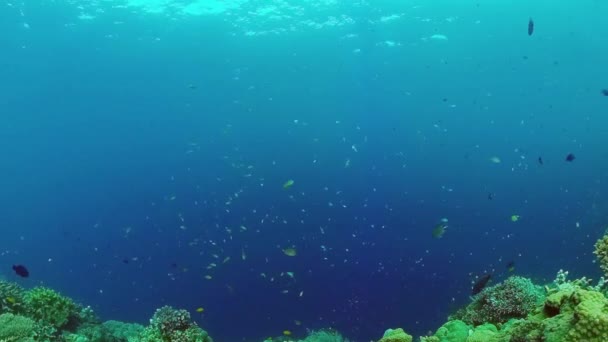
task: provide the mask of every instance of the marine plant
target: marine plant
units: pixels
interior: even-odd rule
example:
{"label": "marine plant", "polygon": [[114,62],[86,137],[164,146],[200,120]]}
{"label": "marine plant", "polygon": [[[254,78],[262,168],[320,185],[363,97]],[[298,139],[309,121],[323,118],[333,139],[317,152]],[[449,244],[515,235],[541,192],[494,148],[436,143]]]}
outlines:
{"label": "marine plant", "polygon": [[77,306],[70,298],[66,297],[51,289],[43,287],[36,287],[26,292],[24,296],[25,310],[27,316],[56,328],[60,329],[66,325],[71,318],[77,317]]}
{"label": "marine plant", "polygon": [[495,324],[504,323],[513,318],[524,318],[545,300],[545,292],[542,287],[533,284],[529,279],[517,276],[512,276],[502,283],[486,288],[473,298],[473,302],[453,315],[453,319],[459,319],[468,324],[476,326],[486,323],[491,323]]}

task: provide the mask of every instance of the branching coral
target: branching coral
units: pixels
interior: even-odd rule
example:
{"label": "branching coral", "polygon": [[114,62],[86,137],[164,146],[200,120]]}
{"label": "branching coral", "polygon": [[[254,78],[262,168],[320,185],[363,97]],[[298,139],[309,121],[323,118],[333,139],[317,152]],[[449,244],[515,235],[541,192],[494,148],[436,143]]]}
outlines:
{"label": "branching coral", "polygon": [[59,329],[66,325],[71,317],[77,315],[77,307],[72,300],[50,289],[42,287],[38,287],[26,292],[24,296],[24,302],[26,306],[26,310],[27,316],[31,317],[41,322],[52,326]]}
{"label": "branching coral", "polygon": [[34,333],[36,329],[36,323],[31,319],[22,316],[14,315],[10,313],[7,313],[0,315],[0,340],[13,341],[33,341]]}
{"label": "branching coral", "polygon": [[0,280],[0,313],[21,313],[24,307],[23,304],[23,295],[24,291],[22,287],[16,284]]}

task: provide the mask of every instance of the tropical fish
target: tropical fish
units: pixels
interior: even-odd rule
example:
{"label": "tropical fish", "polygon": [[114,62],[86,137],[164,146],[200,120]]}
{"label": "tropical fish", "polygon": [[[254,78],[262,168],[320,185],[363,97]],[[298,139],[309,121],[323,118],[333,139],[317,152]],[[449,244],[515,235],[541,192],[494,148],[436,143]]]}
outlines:
{"label": "tropical fish", "polygon": [[283,335],[288,336],[290,336],[292,334],[291,331],[288,330],[284,330],[283,333]]}
{"label": "tropical fish", "polygon": [[203,313],[204,312],[204,308],[200,307],[196,309],[196,312],[199,313]]}
{"label": "tropical fish", "polygon": [[473,286],[471,291],[472,295],[475,295],[481,292],[486,286],[490,280],[492,276],[491,274],[485,274],[477,280]]}
{"label": "tropical fish", "polygon": [[448,226],[444,223],[438,223],[432,231],[432,236],[437,239],[442,238],[445,233]]}
{"label": "tropical fish", "polygon": [[510,272],[514,272],[515,268],[515,262],[513,261],[511,261],[507,263],[506,267],[509,273]]}
{"label": "tropical fish", "polygon": [[510,219],[511,219],[512,222],[516,222],[519,221],[520,217],[520,215],[511,215]]}
{"label": "tropical fish", "polygon": [[295,181],[291,179],[287,181],[283,184],[283,189],[288,189],[292,187],[295,182],[293,182]]}
{"label": "tropical fish", "polygon": [[297,250],[295,248],[291,247],[292,248],[287,248],[283,249],[283,253],[288,256],[293,257],[295,257],[297,254]]}

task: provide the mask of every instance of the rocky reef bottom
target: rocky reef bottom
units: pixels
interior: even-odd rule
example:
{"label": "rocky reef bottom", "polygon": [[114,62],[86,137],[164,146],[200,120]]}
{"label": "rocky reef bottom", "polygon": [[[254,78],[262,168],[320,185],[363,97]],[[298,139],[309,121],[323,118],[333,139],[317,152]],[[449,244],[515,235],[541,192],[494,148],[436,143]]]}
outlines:
{"label": "rocky reef bottom", "polygon": [[[485,288],[473,297],[471,303],[454,313],[433,335],[419,337],[416,341],[427,342],[608,342],[608,284],[603,277],[595,285],[587,278],[568,280],[568,272],[560,270],[552,283],[542,286],[535,284],[529,279],[518,276],[511,276],[501,283]],[[39,341],[80,342],[212,342],[211,337],[192,320],[189,312],[166,306],[156,310],[148,326],[112,321],[101,322],[89,307],[81,306],[69,298],[49,288],[37,287],[27,290],[15,283],[0,280],[0,342],[30,342]],[[287,330],[283,336],[268,338],[263,342],[343,342],[348,341],[339,333],[331,329],[312,332],[302,340],[291,336]],[[387,329],[378,342],[413,342],[415,338],[401,329]],[[608,235],[596,242],[595,251],[600,267],[608,273]]]}

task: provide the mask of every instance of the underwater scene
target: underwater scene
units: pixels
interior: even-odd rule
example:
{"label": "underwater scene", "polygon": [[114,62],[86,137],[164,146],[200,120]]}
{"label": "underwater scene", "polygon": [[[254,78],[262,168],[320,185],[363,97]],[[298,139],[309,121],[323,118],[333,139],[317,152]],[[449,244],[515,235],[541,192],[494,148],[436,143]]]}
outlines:
{"label": "underwater scene", "polygon": [[0,5],[0,231],[0,341],[131,342],[290,342],[545,342],[608,341],[608,27],[607,1],[445,0],[1,0]]}

